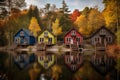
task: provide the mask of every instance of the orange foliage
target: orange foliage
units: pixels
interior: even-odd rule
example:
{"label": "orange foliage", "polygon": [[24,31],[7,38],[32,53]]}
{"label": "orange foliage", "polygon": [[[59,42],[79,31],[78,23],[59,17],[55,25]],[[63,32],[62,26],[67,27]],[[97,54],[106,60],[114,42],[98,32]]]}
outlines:
{"label": "orange foliage", "polygon": [[80,14],[80,11],[77,9],[76,8],[70,16],[71,19],[74,23],[79,15],[80,17],[81,12]]}
{"label": "orange foliage", "polygon": [[116,57],[120,56],[119,52],[120,54],[120,45],[113,44],[115,45],[111,45],[107,46],[107,53],[112,56]]}

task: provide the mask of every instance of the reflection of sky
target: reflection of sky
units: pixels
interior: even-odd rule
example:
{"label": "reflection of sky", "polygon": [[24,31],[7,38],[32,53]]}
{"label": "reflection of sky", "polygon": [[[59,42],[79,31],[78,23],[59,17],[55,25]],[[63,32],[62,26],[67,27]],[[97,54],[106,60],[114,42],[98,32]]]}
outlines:
{"label": "reflection of sky", "polygon": [[[91,7],[93,7],[97,5],[99,9],[99,10],[103,10],[104,6],[102,3],[102,0],[65,0],[65,1],[67,4],[69,8],[69,10],[73,11],[75,9],[83,10],[86,6]],[[39,6],[39,8],[43,8],[46,3],[55,4],[56,4],[57,8],[63,7],[62,6],[62,1],[64,0],[26,0],[28,6],[31,4]]]}

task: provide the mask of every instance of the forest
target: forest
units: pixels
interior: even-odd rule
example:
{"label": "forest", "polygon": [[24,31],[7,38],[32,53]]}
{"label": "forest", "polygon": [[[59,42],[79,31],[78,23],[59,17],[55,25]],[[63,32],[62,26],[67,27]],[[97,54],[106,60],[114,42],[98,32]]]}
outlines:
{"label": "forest", "polygon": [[[0,46],[5,46],[11,43],[12,43],[14,34],[21,28],[26,28],[30,30],[34,33],[35,36],[39,35],[41,31],[47,30],[52,31],[53,34],[57,36],[59,41],[62,41],[63,37],[67,31],[68,31],[73,27],[74,27],[79,30],[80,33],[86,37],[90,36],[93,33],[102,26],[105,26],[113,32],[116,36],[116,42],[114,43],[120,44],[120,5],[120,1],[118,0],[103,0],[103,4],[105,5],[104,10],[100,11],[96,5],[94,8],[91,8],[86,6],[81,12],[79,9],[75,9],[72,13],[69,9],[69,5],[68,7],[67,2],[63,1],[61,5],[61,8],[57,8],[55,4],[52,4],[48,3],[43,7],[45,8],[38,8],[38,7],[34,5],[30,5],[28,9],[25,9],[21,10],[22,7],[25,7],[26,3],[24,1],[26,0],[21,0],[17,2],[17,0],[8,0],[8,1],[5,5],[3,2],[7,0],[1,0],[0,3],[0,8],[1,12],[0,17]],[[10,9],[8,13],[5,7],[9,7],[7,8]]]}

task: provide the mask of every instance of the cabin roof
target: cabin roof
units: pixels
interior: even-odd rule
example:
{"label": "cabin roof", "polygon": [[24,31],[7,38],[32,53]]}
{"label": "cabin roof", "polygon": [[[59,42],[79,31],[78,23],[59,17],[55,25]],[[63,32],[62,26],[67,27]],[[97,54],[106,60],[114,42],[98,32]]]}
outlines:
{"label": "cabin roof", "polygon": [[67,35],[73,30],[77,31],[83,38],[83,35],[74,27],[73,27],[63,36],[65,37]]}
{"label": "cabin roof", "polygon": [[104,26],[101,27],[88,37],[85,39],[91,38],[97,34],[101,29],[104,29],[112,35],[115,36],[114,33]]}
{"label": "cabin roof", "polygon": [[55,36],[52,32],[48,30],[43,30],[45,31],[40,32],[39,36],[46,31],[47,31],[54,36]]}
{"label": "cabin roof", "polygon": [[28,29],[22,28],[21,29],[20,28],[14,36],[16,36],[16,34],[17,34],[22,30],[28,34],[30,36],[35,36],[32,34],[33,33],[28,30]]}

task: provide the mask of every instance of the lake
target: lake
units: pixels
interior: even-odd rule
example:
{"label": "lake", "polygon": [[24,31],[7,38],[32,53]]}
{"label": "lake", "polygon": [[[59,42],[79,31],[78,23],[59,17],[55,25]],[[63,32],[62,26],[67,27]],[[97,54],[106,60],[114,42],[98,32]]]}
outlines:
{"label": "lake", "polygon": [[63,52],[51,52],[41,51],[33,53],[31,52],[25,52],[5,51],[0,51],[0,80],[117,80],[117,72],[115,68],[116,63],[113,57],[110,56],[105,53],[104,51],[94,52],[89,51],[82,53],[77,52],[77,51],[61,53]]}

